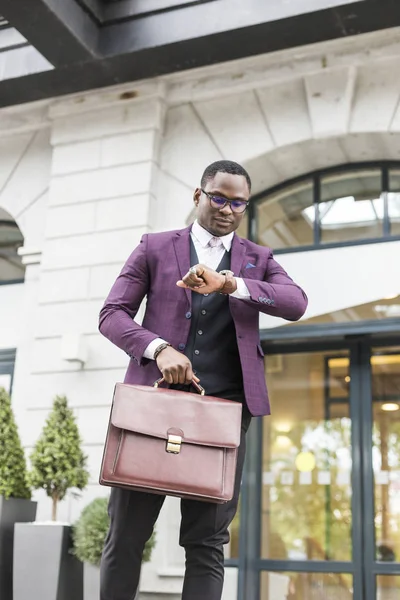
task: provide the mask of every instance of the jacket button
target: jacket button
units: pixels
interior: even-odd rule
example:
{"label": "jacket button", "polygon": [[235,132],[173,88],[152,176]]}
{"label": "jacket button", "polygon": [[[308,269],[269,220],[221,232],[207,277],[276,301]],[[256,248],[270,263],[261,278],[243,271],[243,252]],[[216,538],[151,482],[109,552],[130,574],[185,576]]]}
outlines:
{"label": "jacket button", "polygon": [[200,351],[199,350],[195,350],[194,353],[195,355],[199,355],[200,353]]}
{"label": "jacket button", "polygon": [[201,313],[202,315],[206,315],[206,310],[204,309],[200,311],[202,312]]}
{"label": "jacket button", "polygon": [[202,295],[204,296],[205,297],[206,297],[210,294],[206,293]]}
{"label": "jacket button", "polygon": [[190,311],[186,313],[185,316],[188,320],[189,319],[191,318],[191,313]]}
{"label": "jacket button", "polygon": [[198,335],[202,335],[203,333],[203,331],[202,330],[198,330]]}
{"label": "jacket button", "polygon": [[180,343],[178,346],[179,350],[183,350],[185,349],[185,345],[184,343]]}

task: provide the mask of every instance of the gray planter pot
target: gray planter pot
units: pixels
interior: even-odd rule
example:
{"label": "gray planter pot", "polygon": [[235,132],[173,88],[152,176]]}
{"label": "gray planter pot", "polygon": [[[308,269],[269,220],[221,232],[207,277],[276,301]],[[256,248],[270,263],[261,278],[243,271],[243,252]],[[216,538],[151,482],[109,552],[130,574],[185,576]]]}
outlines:
{"label": "gray planter pot", "polygon": [[1,600],[13,600],[13,554],[14,532],[14,524],[17,522],[29,522],[35,520],[37,507],[37,503],[29,500],[24,499],[12,498],[6,499],[0,495],[0,596]]}
{"label": "gray planter pot", "polygon": [[70,526],[59,524],[29,524],[17,523],[15,527],[14,540],[14,567],[13,572],[14,594],[14,600],[83,600],[83,564],[71,554],[72,543]]}
{"label": "gray planter pot", "polygon": [[[92,565],[88,563],[84,563],[84,600],[99,600],[100,594],[100,568]],[[139,592],[138,592],[134,600],[139,600]]]}
{"label": "gray planter pot", "polygon": [[100,594],[100,568],[92,565],[88,563],[84,563],[84,600],[99,600]]}

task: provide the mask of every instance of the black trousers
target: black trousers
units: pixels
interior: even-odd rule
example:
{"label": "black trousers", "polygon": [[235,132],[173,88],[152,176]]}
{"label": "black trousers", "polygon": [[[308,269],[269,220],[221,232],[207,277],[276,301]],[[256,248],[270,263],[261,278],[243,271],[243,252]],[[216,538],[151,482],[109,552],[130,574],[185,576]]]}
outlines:
{"label": "black trousers", "polygon": [[[246,434],[252,418],[245,405],[243,407],[241,439],[238,455],[234,495],[230,502],[223,504],[210,503],[184,499],[181,500],[181,523],[179,543],[185,548],[186,560],[185,575],[181,600],[221,600],[224,577],[224,558],[223,545],[229,542],[228,528],[236,513],[238,502],[246,445]],[[100,600],[134,600],[138,588],[144,545],[150,537],[166,496],[127,490],[119,488],[112,488],[109,504],[110,527],[106,540],[101,563],[101,585]]]}

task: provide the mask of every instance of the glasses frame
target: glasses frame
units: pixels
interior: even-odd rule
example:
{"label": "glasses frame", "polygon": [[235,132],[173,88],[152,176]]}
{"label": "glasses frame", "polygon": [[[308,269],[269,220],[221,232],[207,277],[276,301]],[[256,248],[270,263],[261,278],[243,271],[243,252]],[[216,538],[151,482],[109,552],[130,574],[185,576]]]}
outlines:
{"label": "glasses frame", "polygon": [[[200,188],[202,193],[203,193],[208,197],[210,201],[210,205],[218,210],[222,210],[228,203],[230,206],[230,208],[233,214],[244,214],[246,211],[249,205],[249,201],[241,200],[231,200],[227,199],[222,196],[218,196],[214,194],[211,194],[205,191],[204,189]],[[244,210],[242,211],[233,210],[232,206],[232,202],[238,202],[236,201],[242,202],[245,206]],[[225,201],[224,205],[218,207],[214,207],[212,204],[212,200],[217,197],[219,198],[223,198]]]}

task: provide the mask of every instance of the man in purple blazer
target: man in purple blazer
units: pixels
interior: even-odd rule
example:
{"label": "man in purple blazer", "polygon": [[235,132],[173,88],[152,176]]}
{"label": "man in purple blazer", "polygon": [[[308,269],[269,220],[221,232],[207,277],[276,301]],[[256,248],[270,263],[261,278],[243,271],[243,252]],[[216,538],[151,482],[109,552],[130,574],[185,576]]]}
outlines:
{"label": "man in purple blazer", "polygon": [[[223,545],[229,541],[228,528],[236,513],[245,451],[245,438],[252,416],[268,415],[270,411],[259,332],[259,311],[295,322],[303,315],[307,306],[307,297],[274,259],[270,249],[238,237],[235,233],[249,204],[251,180],[244,168],[232,161],[219,161],[207,167],[193,196],[198,217],[191,227],[181,230],[144,235],[139,245],[127,260],[100,313],[100,331],[131,357],[125,379],[126,383],[151,385],[162,375],[170,386],[188,390],[193,380],[200,381],[207,394],[242,403],[242,430],[237,465],[234,499],[223,505],[184,499],[181,503],[182,522],[179,541],[186,554],[186,567],[182,600],[221,600],[224,575]],[[152,532],[165,496],[112,488],[109,506],[111,523],[103,554],[101,569],[101,600],[132,600],[138,587],[143,549]],[[133,320],[145,296],[147,300],[144,322],[140,326]]]}

